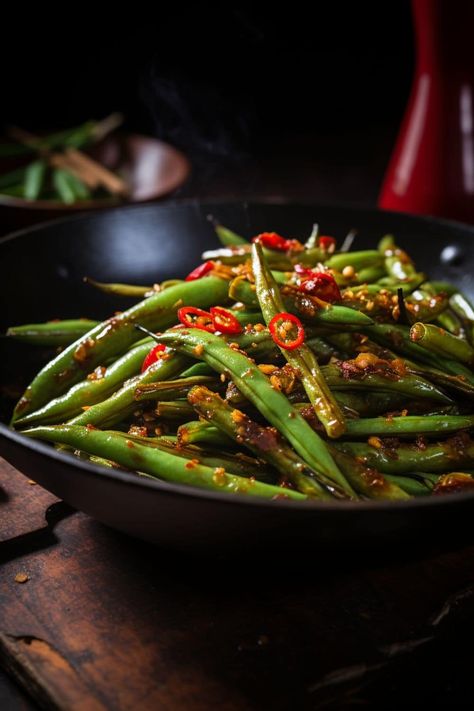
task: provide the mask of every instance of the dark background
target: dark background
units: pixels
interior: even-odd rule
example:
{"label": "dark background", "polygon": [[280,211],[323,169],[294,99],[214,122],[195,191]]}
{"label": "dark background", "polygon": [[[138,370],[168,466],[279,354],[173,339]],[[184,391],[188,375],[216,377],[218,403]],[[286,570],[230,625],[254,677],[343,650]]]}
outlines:
{"label": "dark background", "polygon": [[[4,124],[13,123],[32,130],[61,128],[119,110],[127,116],[127,128],[154,134],[185,149],[200,167],[225,162],[241,162],[273,152],[280,143],[299,136],[331,140],[330,157],[337,164],[349,141],[373,144],[373,135],[380,136],[384,146],[392,143],[408,94],[413,65],[412,28],[409,1],[385,2],[288,3],[281,9],[256,8],[254,3],[184,4],[149,6],[129,5],[126,12],[114,12],[105,20],[97,20],[93,7],[67,5],[57,14],[15,9],[3,18],[0,56],[2,63],[2,111]],[[304,152],[304,145],[294,144],[293,150]]]}

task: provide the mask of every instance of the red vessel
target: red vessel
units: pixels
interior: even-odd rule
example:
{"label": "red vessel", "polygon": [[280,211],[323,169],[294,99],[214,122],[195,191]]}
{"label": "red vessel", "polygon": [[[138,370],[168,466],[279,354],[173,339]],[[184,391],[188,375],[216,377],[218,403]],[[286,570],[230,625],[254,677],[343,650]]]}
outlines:
{"label": "red vessel", "polygon": [[462,0],[412,0],[417,47],[416,69],[410,98],[379,198],[379,206],[386,209],[441,216],[474,223],[474,2]]}

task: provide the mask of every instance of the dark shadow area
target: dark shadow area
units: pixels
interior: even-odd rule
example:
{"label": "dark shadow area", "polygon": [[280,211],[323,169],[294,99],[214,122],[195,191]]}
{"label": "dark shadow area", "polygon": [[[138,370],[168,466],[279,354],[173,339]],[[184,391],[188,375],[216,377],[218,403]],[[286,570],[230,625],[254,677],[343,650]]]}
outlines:
{"label": "dark shadow area", "polygon": [[470,678],[465,674],[474,657],[466,651],[474,618],[473,578],[469,562],[473,549],[456,550],[456,545],[404,545],[398,552],[381,550],[367,554],[363,550],[335,556],[277,546],[255,554],[205,557],[166,550],[124,536],[89,520],[86,527],[106,558],[108,588],[126,609],[140,610],[138,626],[146,618],[148,627],[166,649],[166,663],[175,668],[191,667],[245,694],[252,709],[338,709],[364,704],[393,710],[409,698],[435,705],[438,699],[460,704],[469,690]]}
{"label": "dark shadow area", "polygon": [[15,682],[0,668],[0,708],[4,711],[35,711],[39,708],[35,702],[23,692]]}

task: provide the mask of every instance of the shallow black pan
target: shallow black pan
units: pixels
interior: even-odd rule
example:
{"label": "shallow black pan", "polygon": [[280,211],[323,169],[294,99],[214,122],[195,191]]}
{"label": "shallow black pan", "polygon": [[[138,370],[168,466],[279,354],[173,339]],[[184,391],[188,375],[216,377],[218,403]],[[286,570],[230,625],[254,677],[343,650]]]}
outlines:
{"label": "shallow black pan", "polygon": [[[323,232],[342,239],[351,227],[358,230],[356,248],[372,247],[383,233],[393,232],[415,258],[420,268],[435,278],[452,280],[474,297],[474,229],[457,224],[376,211],[305,205],[266,204],[201,204],[192,202],[127,208],[62,220],[15,234],[0,241],[0,331],[9,325],[65,317],[101,318],[126,306],[82,284],[85,274],[101,281],[152,283],[188,273],[199,262],[202,249],[217,245],[207,215],[211,213],[228,226],[246,235],[272,230],[294,236],[308,235],[314,222],[319,222]],[[215,549],[226,545],[251,547],[268,543],[274,548],[284,543],[325,547],[355,546],[394,543],[407,537],[430,540],[449,534],[460,536],[473,528],[474,493],[420,499],[401,504],[302,504],[231,497],[135,477],[127,472],[106,470],[55,451],[48,445],[28,440],[0,423],[0,454],[24,473],[75,507],[116,528],[150,541],[186,548]],[[15,386],[25,385],[35,371],[52,354],[0,340],[0,414],[6,424],[13,404],[9,396]]]}

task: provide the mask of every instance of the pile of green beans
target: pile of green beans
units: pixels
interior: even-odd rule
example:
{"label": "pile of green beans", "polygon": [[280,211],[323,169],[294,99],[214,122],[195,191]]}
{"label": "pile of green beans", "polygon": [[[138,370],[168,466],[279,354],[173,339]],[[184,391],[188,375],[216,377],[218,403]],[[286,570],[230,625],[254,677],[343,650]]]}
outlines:
{"label": "pile of green beans", "polygon": [[[60,352],[37,374],[15,407],[11,425],[26,436],[48,441],[64,451],[102,465],[119,467],[169,482],[248,496],[301,501],[405,500],[412,497],[463,491],[474,487],[474,405],[474,307],[455,285],[429,280],[389,235],[382,238],[377,250],[336,251],[335,243],[314,230],[305,244],[287,239],[284,248],[267,240],[248,241],[225,226],[214,225],[223,248],[203,254],[207,267],[196,278],[151,285],[104,284],[88,278],[89,287],[141,301],[104,322],[75,319],[10,327],[6,336],[24,343],[60,348]],[[205,310],[218,306],[234,315],[234,331],[201,328],[202,323],[179,324],[178,310],[186,306]],[[281,342],[271,324],[286,316],[290,335],[300,326],[298,339]],[[144,369],[143,363],[153,347],[156,353],[154,362]],[[330,297],[323,285],[329,281],[334,289]]]}

